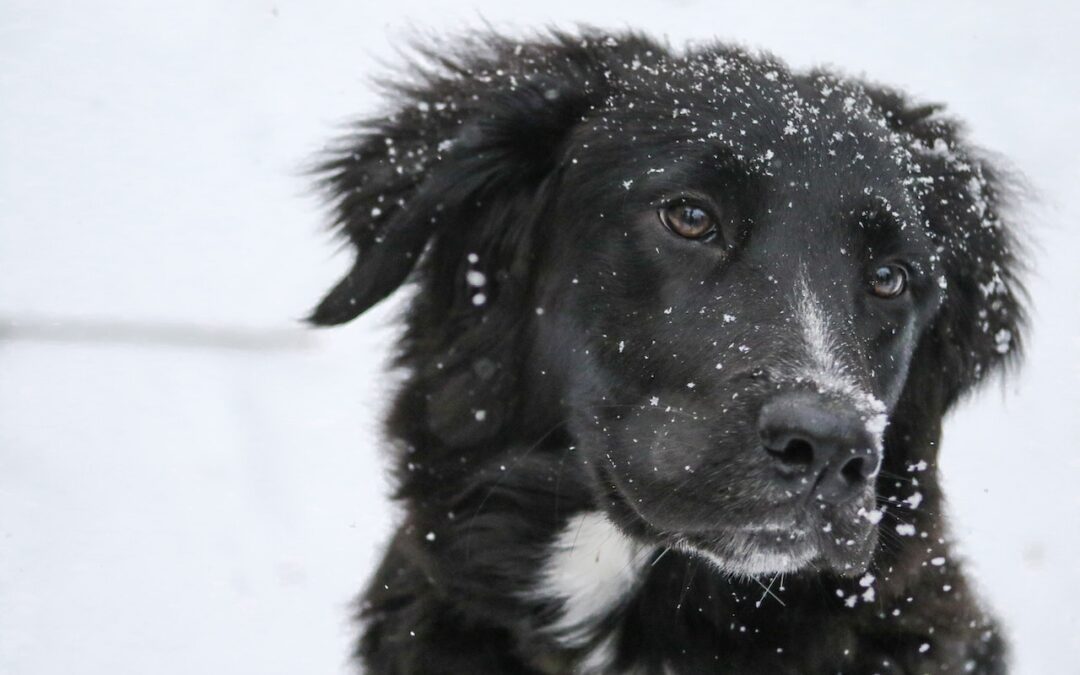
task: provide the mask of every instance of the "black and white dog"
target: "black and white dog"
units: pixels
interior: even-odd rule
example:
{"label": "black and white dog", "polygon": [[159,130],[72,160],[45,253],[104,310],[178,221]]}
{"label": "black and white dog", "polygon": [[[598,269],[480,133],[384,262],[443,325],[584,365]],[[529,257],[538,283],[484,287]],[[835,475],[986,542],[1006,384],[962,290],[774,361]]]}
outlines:
{"label": "black and white dog", "polygon": [[487,33],[424,49],[407,82],[390,84],[393,112],[364,122],[318,169],[334,199],[336,222],[358,250],[357,264],[312,314],[319,326],[350,321],[410,278],[416,282],[397,362],[407,375],[387,425],[397,447],[397,495],[407,514],[362,602],[359,657],[369,673],[516,674],[593,673],[1002,673],[1004,642],[968,586],[946,538],[936,469],[942,418],[962,396],[1017,355],[1023,316],[1002,176],[962,140],[957,122],[892,90],[824,72],[795,73],[773,58],[718,45],[679,52],[641,35],[587,32],[516,41]]}

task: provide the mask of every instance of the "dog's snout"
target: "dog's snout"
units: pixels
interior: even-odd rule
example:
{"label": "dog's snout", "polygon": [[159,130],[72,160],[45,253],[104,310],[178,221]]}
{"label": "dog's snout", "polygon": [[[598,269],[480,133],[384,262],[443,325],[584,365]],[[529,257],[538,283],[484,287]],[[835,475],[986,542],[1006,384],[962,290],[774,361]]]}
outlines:
{"label": "dog's snout", "polygon": [[881,457],[874,440],[859,414],[853,409],[828,403],[813,394],[800,392],[781,395],[766,404],[760,412],[759,431],[764,449],[770,455],[777,470],[778,479],[799,486],[801,493],[813,492],[815,497],[831,503],[839,503],[857,495],[877,473]]}

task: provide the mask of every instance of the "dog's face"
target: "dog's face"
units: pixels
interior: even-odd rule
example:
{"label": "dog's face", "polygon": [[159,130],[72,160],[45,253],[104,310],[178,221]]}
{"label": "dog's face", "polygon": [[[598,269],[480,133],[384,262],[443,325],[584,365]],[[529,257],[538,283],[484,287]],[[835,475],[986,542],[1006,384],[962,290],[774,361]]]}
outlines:
{"label": "dog's face", "polygon": [[674,58],[652,43],[574,40],[553,48],[495,45],[491,60],[475,63],[469,80],[433,78],[405,107],[324,166],[339,201],[338,217],[361,252],[357,266],[317,309],[314,321],[333,324],[350,319],[399,285],[428,246],[404,360],[416,369],[406,411],[424,416],[437,441],[457,448],[532,441],[551,424],[567,421],[582,476],[615,523],[640,540],[702,554],[727,572],[751,575],[808,568],[856,573],[868,563],[877,539],[879,475],[890,452],[887,429],[921,423],[897,418],[906,400],[934,428],[949,405],[1009,353],[1019,320],[1008,235],[998,217],[994,177],[957,142],[955,126],[884,91],[822,75],[794,75],[773,61],[718,49]]}
{"label": "dog's face", "polygon": [[[729,572],[751,574],[794,571],[809,564],[850,571],[863,569],[875,540],[875,481],[882,463],[883,433],[901,392],[919,338],[940,304],[943,278],[935,263],[934,246],[910,189],[908,157],[864,102],[821,81],[784,81],[745,69],[700,93],[678,92],[667,103],[629,94],[631,114],[613,114],[579,134],[551,222],[556,224],[552,254],[561,264],[543,266],[540,343],[572,352],[573,367],[566,368],[573,426],[594,477],[617,521],[640,536],[703,553]],[[716,92],[737,85],[755,96],[725,97]],[[664,123],[673,110],[682,110],[682,124]]]}

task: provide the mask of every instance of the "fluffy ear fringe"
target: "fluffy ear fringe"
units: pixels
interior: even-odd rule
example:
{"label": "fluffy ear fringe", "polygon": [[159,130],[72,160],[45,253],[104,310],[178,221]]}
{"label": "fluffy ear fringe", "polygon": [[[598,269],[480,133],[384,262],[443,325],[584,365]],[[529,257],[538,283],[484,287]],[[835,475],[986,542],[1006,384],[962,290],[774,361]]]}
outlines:
{"label": "fluffy ear fringe", "polygon": [[408,278],[430,241],[445,227],[468,227],[462,220],[482,195],[488,204],[498,200],[501,191],[512,193],[539,183],[555,168],[567,135],[594,104],[603,99],[608,77],[604,64],[615,50],[611,38],[554,33],[545,40],[518,42],[495,35],[473,35],[457,45],[416,48],[422,62],[411,64],[411,83],[386,86],[397,110],[391,114],[362,122],[314,171],[333,205],[334,223],[358,250],[356,263],[346,276],[326,295],[307,320],[322,327],[348,322],[390,294]]}

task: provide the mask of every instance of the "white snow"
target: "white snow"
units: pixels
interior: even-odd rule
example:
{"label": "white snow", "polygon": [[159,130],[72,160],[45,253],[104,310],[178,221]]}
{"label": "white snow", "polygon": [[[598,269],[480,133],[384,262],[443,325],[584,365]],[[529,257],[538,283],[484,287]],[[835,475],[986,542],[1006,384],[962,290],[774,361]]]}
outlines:
{"label": "white snow", "polygon": [[860,508],[859,515],[872,524],[878,524],[882,519],[884,514],[881,510],[875,509],[869,510],[869,511]]}
{"label": "white snow", "polygon": [[[1080,657],[1080,585],[1062,582],[1080,559],[1080,519],[1057,517],[1080,510],[1080,459],[1062,443],[1080,436],[1080,303],[1075,302],[1080,138],[1074,131],[1080,83],[1080,7],[1073,3],[893,3],[831,2],[685,3],[548,2],[514,6],[493,1],[403,0],[393,3],[212,1],[55,3],[9,0],[0,7],[0,417],[0,672],[39,675],[58,673],[347,673],[353,637],[350,603],[366,582],[398,515],[390,505],[378,429],[395,378],[382,373],[396,331],[388,328],[401,296],[343,328],[304,334],[297,322],[352,262],[323,231],[324,212],[300,173],[312,154],[358,114],[383,109],[368,83],[413,24],[440,33],[479,21],[529,30],[550,23],[637,27],[678,42],[717,36],[770,49],[800,67],[827,62],[944,102],[968,122],[975,141],[1014,161],[1049,204],[1027,219],[1023,232],[1039,238],[1029,290],[1037,308],[1022,377],[971,399],[946,421],[941,461],[953,530],[978,587],[1008,626],[1016,675],[1054,674]],[[209,328],[154,342],[135,329],[90,341],[73,321],[100,319]]]}
{"label": "white snow", "polygon": [[1012,334],[1008,329],[1000,329],[994,336],[997,351],[1002,354],[1006,354],[1011,350]]}
{"label": "white snow", "polygon": [[903,500],[911,509],[917,509],[920,505],[923,499],[923,495],[919,492],[915,492],[908,497]]}

